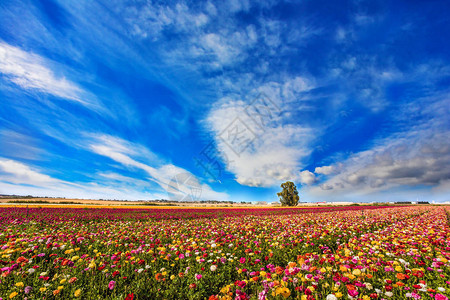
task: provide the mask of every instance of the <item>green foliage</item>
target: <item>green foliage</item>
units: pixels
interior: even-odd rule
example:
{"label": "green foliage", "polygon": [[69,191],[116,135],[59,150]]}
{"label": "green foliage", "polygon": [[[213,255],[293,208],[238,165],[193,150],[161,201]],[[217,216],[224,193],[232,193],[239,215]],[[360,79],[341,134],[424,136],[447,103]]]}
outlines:
{"label": "green foliage", "polygon": [[279,193],[276,194],[279,196],[280,200],[282,206],[297,206],[299,199],[297,188],[293,182],[288,181],[286,182],[281,184],[281,188],[283,188],[283,190]]}

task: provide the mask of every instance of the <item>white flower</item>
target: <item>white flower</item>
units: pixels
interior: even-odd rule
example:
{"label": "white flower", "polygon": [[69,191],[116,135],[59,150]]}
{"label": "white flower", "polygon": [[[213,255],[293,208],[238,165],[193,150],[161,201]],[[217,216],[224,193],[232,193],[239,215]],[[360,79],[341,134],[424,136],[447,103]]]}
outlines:
{"label": "white flower", "polygon": [[138,273],[140,273],[144,271],[144,269],[140,268],[142,269],[138,269]]}
{"label": "white flower", "polygon": [[44,272],[40,273],[40,276],[46,276],[47,274],[47,272]]}
{"label": "white flower", "polygon": [[216,246],[215,242],[214,244],[211,245],[211,248],[215,248]]}
{"label": "white flower", "polygon": [[327,294],[326,300],[337,300],[337,297],[335,295],[331,294],[329,294],[328,296]]}
{"label": "white flower", "polygon": [[215,272],[217,268],[217,266],[215,265],[211,265],[210,270],[213,272]]}
{"label": "white flower", "polygon": [[30,274],[31,274],[35,272],[35,269],[31,268],[30,269],[29,268],[27,272]]}
{"label": "white flower", "polygon": [[393,295],[393,293],[389,291],[384,294],[388,297],[392,297]]}
{"label": "white flower", "polygon": [[445,288],[441,287],[436,288],[441,292],[445,292]]}

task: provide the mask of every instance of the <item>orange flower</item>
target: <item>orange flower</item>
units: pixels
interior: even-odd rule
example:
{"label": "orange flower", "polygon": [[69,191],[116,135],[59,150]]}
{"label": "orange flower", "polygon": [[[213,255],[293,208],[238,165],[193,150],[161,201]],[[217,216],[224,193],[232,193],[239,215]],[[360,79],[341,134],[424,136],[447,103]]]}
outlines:
{"label": "orange flower", "polygon": [[396,275],[397,279],[402,280],[406,278],[404,274],[400,273],[397,273]]}
{"label": "orange flower", "polygon": [[27,260],[26,258],[22,256],[17,259],[17,263],[20,263],[24,262],[24,263],[28,262],[28,258]]}
{"label": "orange flower", "polygon": [[278,266],[275,268],[276,273],[279,275],[283,274],[284,271],[282,267]]}
{"label": "orange flower", "polygon": [[396,282],[397,285],[400,286],[404,286],[405,284],[404,283],[399,281],[400,282]]}
{"label": "orange flower", "polygon": [[182,278],[186,275],[182,272],[181,272],[177,275],[181,278]]}
{"label": "orange flower", "polygon": [[369,279],[373,277],[373,275],[369,274],[368,274],[365,276]]}
{"label": "orange flower", "polygon": [[212,295],[207,299],[210,300],[219,300],[219,298],[217,296],[213,295]]}
{"label": "orange flower", "polygon": [[356,287],[355,286],[351,284],[347,284],[346,286],[348,290],[356,290]]}
{"label": "orange flower", "polygon": [[164,279],[164,276],[160,273],[158,273],[155,275],[155,279],[158,281],[160,281]]}

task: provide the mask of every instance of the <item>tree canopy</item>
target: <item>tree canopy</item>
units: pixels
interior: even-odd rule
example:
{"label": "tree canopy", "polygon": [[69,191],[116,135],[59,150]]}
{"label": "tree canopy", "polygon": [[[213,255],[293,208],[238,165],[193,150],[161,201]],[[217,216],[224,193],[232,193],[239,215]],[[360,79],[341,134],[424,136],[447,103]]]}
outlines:
{"label": "tree canopy", "polygon": [[282,191],[276,194],[279,196],[280,200],[282,206],[295,206],[298,204],[299,200],[298,192],[296,187],[294,183],[289,181],[286,182],[281,184]]}

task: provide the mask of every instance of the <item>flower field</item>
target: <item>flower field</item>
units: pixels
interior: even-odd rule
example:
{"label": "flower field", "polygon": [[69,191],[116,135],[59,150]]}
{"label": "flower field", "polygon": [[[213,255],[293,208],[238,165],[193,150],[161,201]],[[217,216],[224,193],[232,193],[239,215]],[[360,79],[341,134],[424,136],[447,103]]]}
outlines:
{"label": "flower field", "polygon": [[40,208],[8,207],[0,208],[0,298],[7,299],[259,299],[448,299],[450,292],[450,246],[449,207],[435,206],[375,207],[358,206],[348,207],[245,209],[146,209],[78,208]]}

